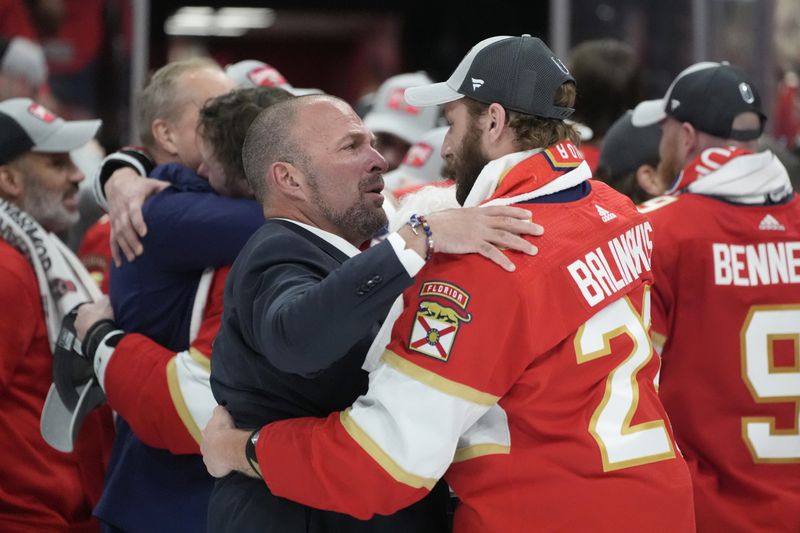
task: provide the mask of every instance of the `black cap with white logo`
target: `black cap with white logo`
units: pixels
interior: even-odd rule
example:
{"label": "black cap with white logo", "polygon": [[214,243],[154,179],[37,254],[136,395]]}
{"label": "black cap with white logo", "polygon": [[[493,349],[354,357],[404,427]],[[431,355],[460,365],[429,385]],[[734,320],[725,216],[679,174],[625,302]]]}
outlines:
{"label": "black cap with white logo", "polygon": [[63,153],[79,148],[91,140],[95,135],[101,124],[100,120],[67,121],[55,115],[44,107],[27,98],[13,98],[0,102],[0,164],[5,164],[26,152]]}
{"label": "black cap with white logo", "polygon": [[564,119],[570,116],[575,109],[553,105],[556,92],[563,83],[575,81],[565,66],[541,40],[526,34],[519,37],[499,36],[486,39],[475,45],[463,59],[447,81],[439,83],[406,89],[405,96],[408,103],[419,107],[442,104],[466,97],[485,103],[498,103],[510,110],[545,118]]}
{"label": "black cap with white logo", "polygon": [[[728,63],[702,62],[691,66],[680,73],[673,81],[663,99],[642,102],[635,108],[632,119],[633,125],[639,127],[655,124],[670,116],[681,122],[688,122],[698,130],[720,138],[745,141],[757,139],[763,132],[766,117],[761,108],[761,100],[757,90],[742,70]],[[745,112],[753,112],[760,117],[760,125],[758,129],[743,130],[733,129],[733,124],[736,117]]]}

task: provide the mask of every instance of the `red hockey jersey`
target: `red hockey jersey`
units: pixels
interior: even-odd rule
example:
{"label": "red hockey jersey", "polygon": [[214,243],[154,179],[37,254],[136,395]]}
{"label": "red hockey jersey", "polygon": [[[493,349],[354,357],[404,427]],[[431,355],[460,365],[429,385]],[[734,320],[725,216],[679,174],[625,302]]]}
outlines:
{"label": "red hockey jersey", "polygon": [[663,345],[660,393],[693,476],[698,530],[734,532],[773,531],[800,532],[800,201],[796,196],[784,205],[744,206],[697,194],[652,199],[641,207],[654,225],[653,339]]}
{"label": "red hockey jersey", "polygon": [[52,377],[52,356],[39,286],[32,266],[22,254],[0,239],[0,436],[0,531],[11,533],[22,533],[34,531],[68,531],[74,533],[99,531],[99,523],[90,515],[100,496],[114,434],[110,409],[103,407],[87,415],[73,453],[62,453],[49,446],[41,437],[40,416]]}
{"label": "red hockey jersey", "polygon": [[526,194],[576,172],[589,173],[585,163],[556,155],[575,153],[573,145],[558,146],[522,161],[505,174],[493,198],[514,199],[516,206],[529,208],[547,231],[536,242],[541,252],[535,257],[513,254],[517,270],[510,274],[480,256],[434,256],[404,295],[405,310],[393,328],[392,339],[377,369],[371,373],[369,391],[348,410],[323,420],[300,419],[277,422],[262,428],[256,451],[265,481],[273,493],[312,506],[366,518],[375,513],[388,514],[421,497],[443,475],[460,499],[455,518],[455,532],[602,531],[694,531],[692,494],[688,471],[673,442],[671,430],[653,384],[659,365],[649,340],[651,227],[629,201],[600,182],[591,182],[589,194],[569,203],[524,203]]}

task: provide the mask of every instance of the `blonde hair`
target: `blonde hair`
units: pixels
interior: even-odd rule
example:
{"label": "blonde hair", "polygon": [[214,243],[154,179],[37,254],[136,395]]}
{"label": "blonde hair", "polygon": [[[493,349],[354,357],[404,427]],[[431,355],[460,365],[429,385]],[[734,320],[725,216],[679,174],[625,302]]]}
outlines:
{"label": "blonde hair", "polygon": [[162,67],[155,72],[148,83],[142,90],[137,99],[137,123],[141,143],[147,148],[152,149],[156,143],[152,134],[151,125],[156,119],[177,120],[183,107],[182,95],[178,92],[177,81],[184,73],[207,69],[221,69],[217,63],[208,58],[192,58],[185,60],[172,62]]}

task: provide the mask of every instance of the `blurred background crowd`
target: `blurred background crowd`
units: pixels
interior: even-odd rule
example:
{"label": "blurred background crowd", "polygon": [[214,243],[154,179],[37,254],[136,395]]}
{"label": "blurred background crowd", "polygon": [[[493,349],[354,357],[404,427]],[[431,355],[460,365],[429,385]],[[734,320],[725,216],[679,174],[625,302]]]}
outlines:
{"label": "blurred background crowd", "polygon": [[[733,100],[749,105],[743,116],[758,121],[758,131],[727,124],[723,137],[681,118],[688,140],[715,137],[714,143],[738,138],[733,134],[755,132],[747,149],[774,153],[783,166],[776,162],[760,174],[778,178],[781,186],[765,205],[782,205],[794,197],[783,168],[797,191],[800,185],[800,0],[496,0],[488,4],[462,2],[344,2],[339,0],[238,0],[235,3],[175,0],[0,0],[0,116],[15,127],[5,127],[9,155],[7,181],[13,186],[18,175],[38,184],[36,172],[9,163],[30,153],[57,162],[50,174],[61,178],[62,189],[27,195],[57,212],[81,210],[68,223],[43,228],[59,233],[103,290],[132,311],[127,319],[115,309],[120,335],[124,332],[146,333],[158,342],[158,364],[200,354],[199,370],[192,374],[202,376],[199,408],[186,415],[180,382],[159,366],[160,378],[145,381],[162,394],[138,393],[140,382],[118,369],[120,382],[137,390],[104,388],[109,406],[121,415],[116,440],[193,456],[190,466],[203,475],[208,490],[212,481],[199,459],[199,429],[205,427],[216,400],[209,387],[211,345],[222,314],[222,288],[225,286],[226,266],[209,290],[217,290],[207,335],[198,339],[209,344],[177,349],[134,321],[158,316],[140,295],[149,295],[167,316],[185,313],[187,331],[198,281],[191,277],[207,267],[231,264],[244,242],[231,244],[224,233],[206,233],[192,217],[198,237],[193,242],[171,217],[148,221],[206,260],[205,245],[222,243],[233,253],[218,264],[193,265],[179,283],[166,276],[187,299],[163,298],[158,284],[120,279],[116,292],[108,287],[113,253],[118,267],[153,268],[153,279],[164,273],[135,256],[143,253],[144,227],[131,227],[145,196],[166,188],[168,183],[142,179],[142,175],[170,181],[172,192],[200,193],[219,201],[260,195],[246,180],[242,154],[250,124],[262,108],[303,93],[327,93],[349,102],[375,136],[375,148],[386,161],[384,207],[390,226],[366,232],[375,244],[423,212],[420,201],[428,202],[425,213],[454,205],[453,180],[468,171],[444,164],[441,153],[448,129],[438,106],[412,105],[404,91],[447,79],[472,45],[492,35],[539,37],[548,44],[547,66],[574,78],[578,89],[570,121],[576,124],[581,143],[573,152],[588,162],[593,175],[638,203],[676,191],[684,167],[670,150],[681,146],[657,124],[667,119],[634,125],[630,110],[646,99],[665,99],[657,104],[666,113],[665,102],[670,102],[670,113],[682,103],[670,98],[672,81],[712,68],[707,64],[683,70],[698,62],[729,62],[742,70],[714,63],[712,67],[735,77]],[[75,151],[71,142],[43,150],[42,135],[33,134],[63,128],[56,114],[68,120],[93,120],[76,128],[100,129],[95,139]],[[175,430],[180,446],[146,441],[135,424],[140,416],[149,423],[152,416]],[[62,316],[39,327],[39,375],[50,376],[50,353]],[[246,237],[263,224],[262,207],[248,200],[255,216],[245,220],[246,231],[230,230],[229,235]],[[44,388],[30,395],[37,407],[24,413],[29,435],[38,431],[39,406],[44,398]],[[184,213],[200,213],[199,221],[218,220],[187,199],[185,206],[163,210],[179,219]],[[150,257],[178,255],[182,265],[187,256],[179,247],[148,245]],[[797,342],[774,373],[797,373]],[[758,221],[758,231],[771,232],[787,229],[771,212]],[[35,297],[62,287],[43,278],[27,284]],[[6,195],[40,224],[32,208],[38,206],[22,194]],[[163,418],[147,405],[117,399],[142,398],[170,405]],[[106,493],[114,493],[116,480],[124,486],[128,477],[110,475],[105,480]],[[428,259],[435,250],[430,228],[423,224]],[[118,500],[135,521],[139,512],[124,496]],[[114,502],[100,506],[99,518],[117,513]],[[617,216],[594,204],[603,224]],[[379,275],[358,288],[360,297],[380,281]],[[50,492],[52,484],[23,473],[16,478],[31,479]],[[115,214],[122,211],[127,225],[114,230]],[[228,221],[241,212],[219,210],[219,220]],[[4,324],[6,338],[17,334],[10,318]],[[468,155],[471,137],[465,135],[458,148]],[[790,345],[796,335],[770,335]],[[31,457],[54,453],[48,448],[31,450]],[[199,516],[189,499],[174,499]],[[725,116],[702,117],[706,122],[724,122]],[[428,183],[434,195],[415,194]],[[168,469],[153,468],[158,476],[171,475]],[[722,91],[714,92],[716,102],[725,104]],[[26,372],[18,372],[25,395]],[[485,82],[472,77],[473,91]],[[465,129],[480,132],[473,121]],[[18,289],[6,275],[7,288]],[[121,246],[126,233],[135,237]],[[93,505],[99,494],[87,494]],[[165,465],[175,459],[165,452]]]}
{"label": "blurred background crowd", "polygon": [[[24,37],[36,44],[26,49],[21,63],[2,61],[3,98],[20,91],[19,84],[67,118],[101,117],[104,125],[98,139],[107,152],[135,139],[131,118],[131,99],[153,70],[170,61],[196,56],[210,56],[223,66],[245,59],[262,60],[277,68],[294,86],[317,88],[356,104],[393,74],[423,70],[436,82],[445,79],[466,49],[486,35],[530,33],[542,37],[560,57],[567,59],[575,46],[587,40],[616,39],[631,46],[640,72],[630,97],[635,101],[662,95],[670,79],[687,65],[700,60],[727,60],[743,68],[759,86],[771,119],[768,130],[779,143],[796,153],[800,128],[800,101],[797,72],[800,68],[800,4],[795,0],[608,0],[559,0],[527,2],[498,1],[477,10],[462,2],[407,2],[275,1],[270,3],[242,0],[237,2],[120,0],[0,0],[0,37]],[[602,74],[622,79],[626,73],[613,69]],[[579,93],[587,94],[588,87],[579,87]]]}
{"label": "blurred background crowd", "polygon": [[[383,124],[380,106],[392,103],[392,91],[447,78],[466,48],[492,34],[518,35],[526,32],[545,39],[559,57],[565,58],[579,85],[574,119],[583,126],[583,152],[600,178],[612,184],[627,168],[610,174],[597,166],[604,135],[618,117],[644,99],[660,97],[675,74],[696,61],[728,61],[742,68],[758,86],[769,120],[760,144],[778,154],[796,185],[800,177],[800,3],[795,0],[678,0],[666,3],[653,0],[556,0],[521,3],[501,0],[480,11],[458,2],[401,3],[279,0],[268,4],[247,0],[231,3],[133,0],[0,0],[0,100],[18,96],[33,98],[67,119],[102,118],[96,143],[72,155],[86,176],[93,176],[103,156],[140,140],[135,113],[135,99],[154,71],[167,63],[197,57],[209,57],[221,66],[238,65],[230,74],[242,78],[263,62],[275,68],[278,81],[335,95],[349,101],[363,118],[378,102],[376,112],[366,123],[378,135],[379,149],[394,170],[421,134],[436,125],[437,116],[394,126],[390,112]],[[88,193],[91,179],[81,183],[81,221],[65,238],[75,251],[86,230],[103,213]],[[404,178],[388,176],[387,191],[409,186]],[[628,151],[630,135],[619,134],[621,146],[608,151]],[[268,80],[249,80],[255,85],[273,84]],[[647,199],[627,190],[636,202]],[[656,137],[644,150],[654,152]],[[402,73],[409,77],[383,83]]]}

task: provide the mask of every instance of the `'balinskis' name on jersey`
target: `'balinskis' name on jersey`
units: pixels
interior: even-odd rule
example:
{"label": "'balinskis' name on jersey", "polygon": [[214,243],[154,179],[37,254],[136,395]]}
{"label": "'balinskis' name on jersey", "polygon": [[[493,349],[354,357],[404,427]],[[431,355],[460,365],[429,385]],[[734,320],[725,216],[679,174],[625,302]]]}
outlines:
{"label": "'balinskis' name on jersey", "polygon": [[755,286],[781,284],[800,284],[800,242],[774,242],[755,244],[734,244],[712,243],[712,252],[714,263],[714,283],[719,286]]}
{"label": "'balinskis' name on jersey", "polygon": [[568,265],[567,269],[589,306],[593,307],[637,280],[643,272],[651,270],[652,242],[650,236],[653,228],[649,222],[643,222],[612,238],[604,245],[596,248]]}

